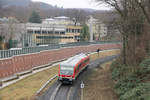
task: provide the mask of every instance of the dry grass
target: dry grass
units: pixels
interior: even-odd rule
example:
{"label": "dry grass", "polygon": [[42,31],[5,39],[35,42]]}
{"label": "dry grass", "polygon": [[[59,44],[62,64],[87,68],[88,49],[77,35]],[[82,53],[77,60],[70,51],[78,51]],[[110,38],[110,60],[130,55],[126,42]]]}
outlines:
{"label": "dry grass", "polygon": [[97,68],[93,70],[93,71],[88,77],[85,81],[84,96],[84,100],[118,100],[116,94],[114,92],[113,87],[113,83],[111,79],[111,75],[109,65],[110,67],[111,62],[107,63],[104,63],[106,64],[100,66],[103,68]]}
{"label": "dry grass", "polygon": [[102,58],[108,56],[115,55],[120,53],[120,50],[116,50],[118,49],[109,51],[99,52],[99,54],[97,53],[95,53],[91,55],[90,56],[91,61],[95,60],[99,58]]}
{"label": "dry grass", "polygon": [[17,82],[17,83],[11,85],[0,90],[0,98],[3,100],[29,100],[33,98],[33,97],[40,88],[46,81],[52,77],[57,73],[58,67],[56,66],[57,67],[53,67],[47,70],[42,71],[28,77],[23,79],[22,80]]}
{"label": "dry grass", "polygon": [[49,87],[51,87],[57,80],[57,78],[55,78],[55,79],[48,83],[48,85],[41,91],[39,95],[41,95],[49,89]]}

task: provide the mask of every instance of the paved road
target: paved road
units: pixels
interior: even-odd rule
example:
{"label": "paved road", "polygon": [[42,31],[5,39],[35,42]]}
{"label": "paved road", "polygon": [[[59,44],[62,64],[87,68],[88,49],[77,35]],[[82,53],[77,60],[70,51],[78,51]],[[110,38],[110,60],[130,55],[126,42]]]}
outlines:
{"label": "paved road", "polygon": [[[80,96],[79,96],[81,91],[80,90],[80,84],[83,79],[84,81],[85,76],[89,76],[87,75],[89,74],[91,69],[94,68],[98,67],[101,64],[112,60],[113,59],[114,59],[119,56],[117,55],[113,56],[109,56],[104,58],[98,59],[94,61],[90,62],[88,69],[82,72],[74,83],[73,85],[62,85],[59,87],[57,94],[56,92],[56,96],[54,100],[80,100]],[[57,82],[52,85],[53,86],[49,88],[48,91],[45,92],[42,96],[38,97],[38,100],[51,100],[51,95],[55,94],[54,93],[54,92],[58,86],[60,84],[62,84],[61,83],[57,81]]]}

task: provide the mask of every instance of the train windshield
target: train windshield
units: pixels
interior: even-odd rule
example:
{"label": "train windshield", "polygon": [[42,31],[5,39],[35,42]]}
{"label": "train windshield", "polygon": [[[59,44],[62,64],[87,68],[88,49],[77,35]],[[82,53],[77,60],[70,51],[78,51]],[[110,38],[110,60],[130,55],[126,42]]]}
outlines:
{"label": "train windshield", "polygon": [[61,66],[60,69],[60,74],[63,75],[73,75],[73,69],[74,71],[73,67],[65,66]]}

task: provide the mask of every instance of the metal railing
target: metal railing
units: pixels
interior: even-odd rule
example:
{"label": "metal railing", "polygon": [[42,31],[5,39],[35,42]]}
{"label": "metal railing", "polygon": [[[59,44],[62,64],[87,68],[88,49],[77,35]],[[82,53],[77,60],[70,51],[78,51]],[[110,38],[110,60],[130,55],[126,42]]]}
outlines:
{"label": "metal railing", "polygon": [[46,46],[42,46],[28,47],[22,48],[11,50],[12,49],[8,50],[0,50],[0,60],[2,58],[6,58],[11,57],[17,55],[19,55],[26,54],[39,52],[45,50],[50,50],[57,49],[65,47],[80,46],[86,45],[97,44],[103,44],[108,43],[106,44],[111,43],[121,43],[117,41],[101,41],[99,42],[77,42],[73,43],[61,44],[50,44]]}

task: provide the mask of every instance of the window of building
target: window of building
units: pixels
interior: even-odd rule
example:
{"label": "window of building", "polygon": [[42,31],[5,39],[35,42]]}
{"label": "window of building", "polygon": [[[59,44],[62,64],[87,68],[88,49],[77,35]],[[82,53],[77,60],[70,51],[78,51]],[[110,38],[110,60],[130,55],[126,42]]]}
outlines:
{"label": "window of building", "polygon": [[55,31],[55,34],[59,34],[59,31]]}
{"label": "window of building", "polygon": [[37,39],[60,39],[62,37],[60,36],[36,36]]}
{"label": "window of building", "polygon": [[72,33],[72,29],[69,29],[69,33]]}
{"label": "window of building", "polygon": [[81,30],[79,28],[77,32],[80,33]]}
{"label": "window of building", "polygon": [[80,36],[75,36],[75,39],[80,39]]}
{"label": "window of building", "polygon": [[40,30],[37,30],[33,32],[37,33],[35,34],[40,34]]}
{"label": "window of building", "polygon": [[63,31],[61,32],[59,33],[61,34],[65,34],[65,32]]}
{"label": "window of building", "polygon": [[33,30],[27,30],[27,33],[33,33]]}
{"label": "window of building", "polygon": [[77,31],[77,29],[74,29],[74,33],[78,32]]}
{"label": "window of building", "polygon": [[66,29],[66,32],[69,32],[69,29]]}
{"label": "window of building", "polygon": [[42,34],[46,34],[48,32],[44,30],[43,29]]}
{"label": "window of building", "polygon": [[53,34],[53,31],[48,31],[48,34]]}
{"label": "window of building", "polygon": [[72,29],[72,33],[76,32],[75,31],[75,29]]}

